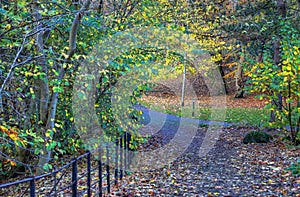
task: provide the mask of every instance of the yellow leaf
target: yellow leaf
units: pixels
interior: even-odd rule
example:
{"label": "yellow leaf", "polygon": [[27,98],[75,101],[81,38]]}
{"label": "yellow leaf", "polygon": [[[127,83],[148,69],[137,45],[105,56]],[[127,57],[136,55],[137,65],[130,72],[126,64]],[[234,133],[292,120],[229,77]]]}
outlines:
{"label": "yellow leaf", "polygon": [[6,133],[8,134],[9,133],[7,128],[3,127],[5,126],[0,126],[0,130],[1,130]]}
{"label": "yellow leaf", "polygon": [[46,132],[45,136],[48,137],[50,137],[50,132]]}
{"label": "yellow leaf", "polygon": [[270,179],[268,181],[269,183],[273,183],[274,181]]}
{"label": "yellow leaf", "polygon": [[30,93],[33,94],[34,94],[34,92],[33,88],[30,88]]}
{"label": "yellow leaf", "polygon": [[182,26],[178,29],[184,31],[186,29],[184,28],[186,27]]}
{"label": "yellow leaf", "polygon": [[15,162],[11,160],[10,161],[11,166],[16,166],[17,165],[16,162]]}
{"label": "yellow leaf", "polygon": [[18,140],[18,137],[14,134],[9,134],[9,137],[14,141]]}
{"label": "yellow leaf", "polygon": [[26,148],[27,142],[26,141],[20,139],[20,141],[24,148],[25,146]]}
{"label": "yellow leaf", "polygon": [[7,24],[4,28],[4,29],[9,30],[11,29],[11,24]]}

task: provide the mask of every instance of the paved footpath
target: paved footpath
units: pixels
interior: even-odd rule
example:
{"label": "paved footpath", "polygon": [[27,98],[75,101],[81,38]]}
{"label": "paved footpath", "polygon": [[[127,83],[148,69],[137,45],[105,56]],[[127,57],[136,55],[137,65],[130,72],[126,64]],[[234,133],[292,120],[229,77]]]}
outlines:
{"label": "paved footpath", "polygon": [[[243,137],[250,129],[239,127],[231,127],[221,128],[222,124],[217,122],[211,123],[208,122],[182,118],[157,112],[140,107],[143,112],[145,118],[144,127],[139,131],[143,134],[153,135],[147,143],[140,147],[141,154],[136,157],[138,160],[133,163],[133,174],[127,176],[111,196],[228,196],[300,196],[300,179],[292,176],[283,169],[299,159],[300,151],[285,148],[280,142],[276,141],[266,144],[251,144],[245,145],[241,143]],[[204,123],[211,126],[203,126]],[[220,131],[214,133],[214,129]],[[193,136],[190,140],[186,138]]]}

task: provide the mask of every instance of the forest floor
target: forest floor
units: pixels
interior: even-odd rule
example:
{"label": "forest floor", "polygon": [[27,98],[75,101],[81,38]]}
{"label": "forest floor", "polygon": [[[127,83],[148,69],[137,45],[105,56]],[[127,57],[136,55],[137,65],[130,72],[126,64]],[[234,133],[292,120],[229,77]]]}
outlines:
{"label": "forest floor", "polygon": [[[170,196],[210,196],[285,196],[300,197],[300,177],[293,177],[290,171],[286,170],[291,164],[300,160],[300,149],[289,145],[283,142],[277,130],[269,131],[274,137],[271,142],[259,144],[243,144],[242,141],[245,134],[254,129],[246,126],[222,126],[222,122],[216,125],[204,124],[201,120],[180,117],[151,110],[144,107],[140,107],[143,112],[145,126],[141,128],[140,132],[152,135],[145,144],[140,144],[138,152],[144,153],[143,162],[148,160],[148,167],[136,168],[123,178],[117,185],[112,188],[112,193],[105,196]],[[227,96],[227,107],[263,108],[264,102],[251,96],[241,99],[235,99],[231,96]],[[147,102],[159,102],[165,104],[177,104],[174,97],[167,95],[159,97],[151,96],[142,98]],[[184,145],[185,149],[179,155],[180,145],[166,150],[168,155],[175,159],[160,165],[167,159],[154,151],[160,150],[172,143]],[[20,196],[28,186],[20,187],[13,187],[0,191],[0,196]],[[49,191],[53,186],[53,179],[43,180],[36,182],[40,196]],[[68,169],[60,173],[65,175],[59,186],[59,189],[71,184],[71,171]],[[202,149],[205,145],[205,139],[209,139],[213,137],[206,154],[200,154]],[[202,106],[211,106],[209,98],[203,97],[199,100]],[[86,180],[82,178],[78,184],[79,190],[86,189]],[[63,194],[57,196],[71,196],[70,188],[62,189]],[[80,172],[84,173],[86,163],[78,166]],[[221,132],[213,133],[214,127]],[[187,97],[187,102],[191,102],[192,98]],[[154,152],[154,161],[150,158]],[[133,168],[136,161],[132,161]],[[97,191],[97,186],[92,190]],[[94,173],[92,177],[98,177]]]}
{"label": "forest floor", "polygon": [[[213,97],[205,96],[199,96],[196,101],[199,106],[207,107],[211,107],[215,104],[211,101],[220,99],[225,101],[222,103],[226,104],[226,107],[233,107],[254,108],[260,108],[260,109],[264,107],[266,100],[267,99],[260,99],[255,97],[257,96],[253,95],[247,95],[243,98],[235,98],[234,95],[230,94],[231,95],[221,96],[211,96]],[[162,105],[176,105],[180,106],[181,101],[180,103],[181,98],[177,96],[172,95],[170,94],[159,93],[155,94],[151,94],[147,96],[143,96],[141,100],[151,104],[158,103]],[[190,105],[195,98],[190,96],[186,96],[185,99],[185,104]]]}
{"label": "forest floor", "polygon": [[[290,172],[285,170],[291,163],[295,162],[299,159],[300,151],[299,149],[288,148],[285,144],[276,140],[266,144],[250,144],[246,145],[242,144],[243,135],[249,130],[246,128],[226,128],[221,135],[215,147],[205,156],[199,157],[197,153],[198,146],[201,146],[199,139],[194,141],[187,152],[179,157],[172,163],[161,168],[145,171],[139,171],[125,177],[125,178],[110,196],[208,196],[293,196],[300,197],[300,179],[292,176]],[[163,137],[148,142],[149,147],[154,147]],[[203,132],[204,128],[200,128],[198,136]]]}
{"label": "forest floor", "polygon": [[[291,147],[279,140],[279,136],[276,135],[271,142],[260,144],[243,144],[242,141],[245,134],[252,128],[233,126],[224,127],[216,142],[207,154],[203,155],[199,155],[200,148],[208,132],[208,126],[199,126],[196,133],[188,147],[184,152],[173,161],[163,166],[158,168],[154,162],[152,166],[135,171],[130,175],[126,176],[120,184],[114,188],[114,192],[108,196],[219,196],[291,196],[300,197],[300,178],[291,176],[291,172],[285,169],[300,159],[300,149]],[[148,142],[140,147],[141,152],[156,150],[165,146],[178,134],[178,124],[184,124],[183,122],[187,120],[171,115],[166,115],[166,120],[163,125],[156,134],[152,136]],[[238,99],[238,105],[258,108],[262,107],[263,101],[252,97],[245,99]],[[157,120],[164,119],[165,114],[153,112],[152,116]],[[228,97],[227,105],[236,107],[237,104],[232,97]],[[155,98],[150,96],[151,101],[161,101],[167,98]],[[154,124],[146,118],[146,124]],[[178,137],[184,139],[184,133]],[[164,158],[157,158],[157,160],[164,160]]]}

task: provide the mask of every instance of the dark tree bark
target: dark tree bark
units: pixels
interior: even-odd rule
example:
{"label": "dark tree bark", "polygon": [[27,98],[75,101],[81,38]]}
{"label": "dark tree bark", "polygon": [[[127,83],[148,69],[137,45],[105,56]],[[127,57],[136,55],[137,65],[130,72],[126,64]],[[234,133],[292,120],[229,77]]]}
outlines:
{"label": "dark tree bark", "polygon": [[[280,65],[281,60],[280,51],[280,37],[279,35],[274,42],[274,54],[273,61],[274,59],[274,64],[278,66],[278,70],[280,70],[282,69]],[[277,8],[278,16],[280,16],[280,18],[285,18],[286,16],[286,4],[285,0],[277,0]],[[273,100],[272,103],[276,105],[278,109],[278,110],[282,110],[282,96],[281,94],[277,94],[277,101]],[[276,120],[276,116],[273,109],[272,111],[271,109],[270,118],[270,122],[274,122]],[[277,34],[278,35],[278,32],[274,32]]]}
{"label": "dark tree bark", "polygon": [[218,66],[222,79],[222,83],[224,84],[225,94],[229,93],[228,92],[228,89],[227,84],[224,78],[225,74],[224,73],[223,67],[222,66]]}
{"label": "dark tree bark", "polygon": [[[244,62],[244,58],[242,54],[240,57],[240,61],[237,68],[236,75],[236,91],[235,98],[243,98],[244,96],[244,91],[243,74],[243,70],[242,63]],[[244,52],[243,48],[242,47],[242,52]]]}

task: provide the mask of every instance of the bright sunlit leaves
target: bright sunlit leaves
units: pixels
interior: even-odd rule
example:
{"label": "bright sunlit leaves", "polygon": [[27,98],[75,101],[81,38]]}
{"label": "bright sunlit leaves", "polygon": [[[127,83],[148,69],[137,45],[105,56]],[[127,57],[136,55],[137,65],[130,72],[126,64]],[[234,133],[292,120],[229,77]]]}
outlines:
{"label": "bright sunlit leaves", "polygon": [[[297,137],[297,130],[293,130],[295,129],[299,123],[299,114],[297,106],[300,98],[299,96],[300,88],[300,56],[298,56],[300,44],[299,39],[299,33],[298,37],[286,35],[285,30],[289,26],[282,26],[283,35],[283,39],[281,43],[281,61],[280,65],[275,65],[269,55],[269,54],[266,55],[263,63],[256,63],[247,74],[251,78],[251,82],[250,91],[260,93],[270,100],[268,102],[268,107],[275,111],[276,117],[278,121],[275,123],[271,123],[271,127],[272,126],[276,125],[283,126],[289,125],[292,138],[293,138],[294,143]],[[278,98],[278,95],[283,98],[281,102]]]}

